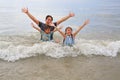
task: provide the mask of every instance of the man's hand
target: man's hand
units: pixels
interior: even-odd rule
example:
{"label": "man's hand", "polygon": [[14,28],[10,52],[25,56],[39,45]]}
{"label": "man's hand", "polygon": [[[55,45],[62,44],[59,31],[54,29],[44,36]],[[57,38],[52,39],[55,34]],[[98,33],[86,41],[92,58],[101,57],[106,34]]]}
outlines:
{"label": "man's hand", "polygon": [[70,18],[71,17],[75,16],[75,14],[71,12],[69,14]]}
{"label": "man's hand", "polygon": [[34,25],[31,21],[31,26],[34,27]]}
{"label": "man's hand", "polygon": [[59,29],[61,29],[65,26],[60,26]]}
{"label": "man's hand", "polygon": [[22,8],[22,12],[24,13],[28,13],[28,8]]}

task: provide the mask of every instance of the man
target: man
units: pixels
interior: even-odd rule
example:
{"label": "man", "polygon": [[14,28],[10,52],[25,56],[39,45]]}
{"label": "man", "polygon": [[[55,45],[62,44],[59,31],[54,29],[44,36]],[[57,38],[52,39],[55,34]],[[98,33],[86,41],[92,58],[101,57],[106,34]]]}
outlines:
{"label": "man", "polygon": [[[70,14],[62,18],[56,22],[53,23],[52,20],[53,22],[53,17],[51,15],[47,15],[45,21],[45,23],[43,23],[37,19],[29,12],[28,8],[22,8],[22,12],[26,14],[32,21],[33,19],[33,23],[34,22],[38,25],[41,30],[45,32],[46,31],[45,28],[48,27],[49,27],[50,31],[50,32],[54,30],[54,26],[56,26],[65,21],[71,17],[75,16],[74,15],[74,13],[68,13]],[[51,34],[50,40],[53,40],[53,34]],[[42,36],[44,35],[41,35],[41,39],[42,41]],[[50,33],[45,33],[48,34]]]}

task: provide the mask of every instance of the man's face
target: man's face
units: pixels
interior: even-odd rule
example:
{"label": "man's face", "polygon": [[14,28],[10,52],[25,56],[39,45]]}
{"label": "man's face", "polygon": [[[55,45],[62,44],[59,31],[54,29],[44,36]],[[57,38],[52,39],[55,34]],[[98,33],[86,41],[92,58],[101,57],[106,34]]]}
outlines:
{"label": "man's face", "polygon": [[46,20],[46,24],[48,25],[52,23],[52,18],[50,17],[49,16]]}

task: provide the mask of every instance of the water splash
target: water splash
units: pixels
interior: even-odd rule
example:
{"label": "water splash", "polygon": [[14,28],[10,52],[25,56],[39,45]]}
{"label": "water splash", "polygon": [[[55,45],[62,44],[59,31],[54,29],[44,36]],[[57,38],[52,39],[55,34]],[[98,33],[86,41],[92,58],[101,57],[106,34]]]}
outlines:
{"label": "water splash", "polygon": [[[80,39],[76,39],[76,44],[72,47],[67,46],[63,46],[61,43],[47,42],[41,42],[37,41],[35,36],[37,35],[33,36],[30,35],[26,37],[24,36],[16,36],[4,37],[0,37],[0,59],[6,60],[9,61],[14,61],[24,58],[32,57],[33,56],[37,56],[43,54],[47,56],[49,56],[55,58],[59,58],[68,56],[75,57],[81,55],[86,55],[84,56],[93,55],[99,55],[115,57],[120,51],[120,41],[113,41],[97,40],[92,40]],[[32,39],[29,38],[34,38]]]}

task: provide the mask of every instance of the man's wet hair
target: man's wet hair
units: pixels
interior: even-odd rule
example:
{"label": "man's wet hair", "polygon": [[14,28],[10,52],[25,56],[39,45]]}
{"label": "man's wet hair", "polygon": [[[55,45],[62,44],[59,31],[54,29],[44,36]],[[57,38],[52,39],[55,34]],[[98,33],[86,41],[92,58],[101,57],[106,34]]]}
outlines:
{"label": "man's wet hair", "polygon": [[52,22],[53,21],[53,17],[51,15],[47,15],[46,17],[46,21],[48,17],[51,17]]}

